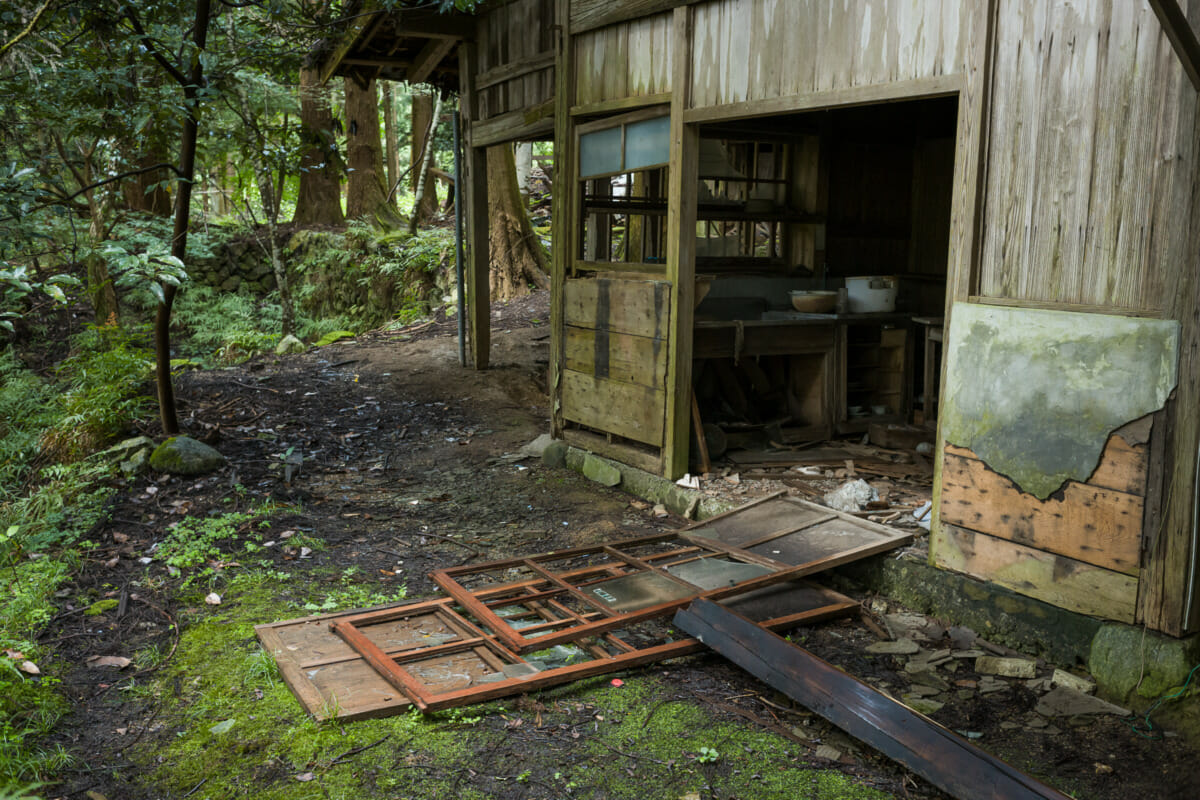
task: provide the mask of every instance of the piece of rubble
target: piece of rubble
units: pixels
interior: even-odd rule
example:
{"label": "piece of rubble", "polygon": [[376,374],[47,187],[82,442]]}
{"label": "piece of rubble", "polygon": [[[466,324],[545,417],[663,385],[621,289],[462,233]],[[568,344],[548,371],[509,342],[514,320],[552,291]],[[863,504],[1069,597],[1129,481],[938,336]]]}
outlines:
{"label": "piece of rubble", "polygon": [[909,694],[904,696],[904,702],[910,708],[922,714],[931,715],[935,713],[944,707],[945,703]]}
{"label": "piece of rubble", "polygon": [[1050,680],[1053,686],[1065,686],[1085,694],[1094,694],[1096,687],[1095,682],[1088,679],[1060,669],[1055,669]]}
{"label": "piece of rubble", "polygon": [[977,649],[955,651],[952,656],[957,659],[975,659],[986,655],[985,651]]}
{"label": "piece of rubble", "polygon": [[978,636],[975,631],[970,628],[963,626],[951,626],[946,632],[952,642],[955,649],[960,650],[968,650],[972,648]]}
{"label": "piece of rubble", "polygon": [[815,754],[818,758],[822,758],[832,761],[839,761],[842,757],[841,751],[831,746],[822,744],[816,748]]}
{"label": "piece of rubble", "polygon": [[1129,710],[1065,686],[1059,686],[1041,698],[1034,710],[1044,716],[1065,716],[1069,717],[1081,715],[1108,714],[1125,717],[1131,715]]}
{"label": "piece of rubble", "polygon": [[981,656],[976,659],[975,670],[980,673],[1015,678],[1028,679],[1036,677],[1036,662],[1026,659],[989,656]]}
{"label": "piece of rubble", "polygon": [[1007,690],[1009,687],[1008,683],[990,675],[986,675],[979,680],[977,688],[980,694],[988,694]]}
{"label": "piece of rubble", "polygon": [[876,654],[905,655],[912,655],[918,653],[920,649],[918,645],[913,640],[906,638],[890,641],[883,641],[872,644],[865,648],[865,652]]}
{"label": "piece of rubble", "polygon": [[950,687],[950,683],[938,675],[931,669],[924,669],[914,673],[910,673],[909,678],[912,683],[937,689],[939,691],[947,691]]}
{"label": "piece of rubble", "polygon": [[866,481],[860,479],[843,484],[837,489],[824,495],[823,502],[832,509],[844,512],[855,512],[864,508],[868,502],[878,499],[878,493]]}
{"label": "piece of rubble", "polygon": [[925,640],[929,638],[924,631],[929,621],[922,615],[910,612],[899,612],[884,615],[883,620],[890,634],[896,639],[908,638],[918,640]]}

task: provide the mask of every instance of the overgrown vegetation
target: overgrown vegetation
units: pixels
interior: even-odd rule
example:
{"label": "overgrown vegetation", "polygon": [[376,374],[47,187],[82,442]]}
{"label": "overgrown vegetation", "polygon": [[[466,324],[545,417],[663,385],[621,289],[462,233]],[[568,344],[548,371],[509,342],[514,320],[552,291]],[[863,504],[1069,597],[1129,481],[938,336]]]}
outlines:
{"label": "overgrown vegetation", "polygon": [[45,380],[24,369],[11,351],[0,351],[0,590],[7,599],[0,631],[0,791],[19,792],[21,786],[53,776],[70,761],[60,747],[47,748],[34,743],[51,729],[67,708],[54,679],[44,676],[38,664],[49,653],[36,643],[36,636],[57,611],[52,596],[75,570],[81,551],[89,546],[86,536],[104,517],[116,463],[97,451],[128,427],[132,419],[147,407],[143,391],[148,375],[148,357],[133,338],[114,325],[89,330],[75,339],[72,355],[61,364],[53,380]]}

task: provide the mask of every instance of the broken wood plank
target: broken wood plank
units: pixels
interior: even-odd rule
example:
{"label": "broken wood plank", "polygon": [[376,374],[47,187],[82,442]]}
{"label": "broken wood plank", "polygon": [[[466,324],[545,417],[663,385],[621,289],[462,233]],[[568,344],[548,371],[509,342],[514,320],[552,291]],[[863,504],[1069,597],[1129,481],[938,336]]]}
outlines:
{"label": "broken wood plank", "polygon": [[1130,575],[1138,574],[1142,531],[1143,497],[1068,481],[1061,492],[1044,501],[1022,491],[1008,478],[995,472],[980,460],[957,455],[962,449],[957,447],[955,453],[945,452],[942,471],[941,520],[1027,546]]}
{"label": "broken wood plank", "polygon": [[939,537],[932,549],[932,559],[937,566],[967,574],[1062,608],[1094,616],[1130,623],[1134,621],[1138,583],[1137,578],[953,525],[943,519]]}
{"label": "broken wood plank", "polygon": [[977,747],[927,717],[891,699],[821,659],[731,611],[709,601],[699,600],[676,613],[674,624],[769,685],[815,711],[829,721],[961,800],[1067,800],[1066,796]]}
{"label": "broken wood plank", "polygon": [[671,284],[663,281],[610,279],[606,278],[580,278],[567,280],[564,287],[564,323],[578,327],[632,334],[662,341],[666,339]]}
{"label": "broken wood plank", "polygon": [[593,376],[567,369],[562,372],[562,412],[565,419],[599,430],[607,431],[631,440],[659,447],[663,444],[665,394],[663,390]]}
{"label": "broken wood plank", "polygon": [[666,349],[661,341],[653,338],[604,330],[566,326],[564,349],[566,369],[578,373],[661,390],[665,388],[666,362]]}

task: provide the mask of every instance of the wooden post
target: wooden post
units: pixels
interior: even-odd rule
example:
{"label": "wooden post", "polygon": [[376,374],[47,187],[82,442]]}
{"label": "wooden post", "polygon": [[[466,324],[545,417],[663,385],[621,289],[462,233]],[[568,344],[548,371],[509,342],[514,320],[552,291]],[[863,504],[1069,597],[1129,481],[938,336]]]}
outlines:
{"label": "wooden post", "polygon": [[465,197],[468,254],[466,268],[467,308],[473,364],[477,370],[488,369],[490,356],[490,298],[489,275],[490,258],[489,243],[487,168],[486,149],[474,146],[474,126],[478,121],[478,96],[474,88],[477,55],[475,42],[465,42],[460,48],[460,103],[465,123],[467,143],[464,170],[466,176]]}
{"label": "wooden post", "polygon": [[555,100],[553,170],[554,183],[552,225],[551,320],[550,387],[551,407],[551,432],[554,437],[562,439],[564,426],[562,407],[562,375],[564,368],[564,345],[566,333],[564,318],[564,285],[570,261],[573,256],[570,243],[572,239],[573,199],[576,189],[574,154],[574,124],[569,113],[574,98],[575,74],[569,23],[570,0],[555,0],[555,25],[557,32],[555,51]]}
{"label": "wooden post", "polygon": [[699,140],[698,127],[684,123],[684,113],[690,101],[690,50],[692,34],[691,9],[685,6],[674,9],[672,95],[670,117],[670,165],[668,179],[667,276],[672,284],[668,349],[667,400],[663,453],[663,472],[666,477],[677,478],[688,470],[692,375],[693,300],[695,291],[695,265],[694,261]]}
{"label": "wooden post", "polygon": [[[966,57],[963,88],[959,93],[958,126],[956,141],[954,187],[952,200],[948,280],[944,312],[945,330],[949,329],[953,303],[965,301],[977,291],[984,208],[984,196],[987,180],[987,135],[992,89],[997,0],[972,5],[974,17],[971,23],[972,41]],[[929,560],[933,565],[940,542],[940,500],[945,441],[938,413]],[[945,387],[948,359],[944,350],[939,386]],[[952,341],[944,346],[953,347]]]}

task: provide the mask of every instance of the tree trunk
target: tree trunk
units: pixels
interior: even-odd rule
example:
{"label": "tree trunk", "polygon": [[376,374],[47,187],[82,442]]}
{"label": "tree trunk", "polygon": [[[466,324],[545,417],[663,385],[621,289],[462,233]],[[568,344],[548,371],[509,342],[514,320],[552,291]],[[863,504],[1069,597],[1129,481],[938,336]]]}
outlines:
{"label": "tree trunk", "polygon": [[[281,331],[284,338],[295,334],[294,311],[286,267],[278,243],[277,229],[280,206],[280,196],[276,189],[270,163],[265,155],[265,143],[260,129],[252,127],[255,137],[255,142],[253,163],[257,177],[258,188],[266,222],[268,240],[265,248],[270,259],[281,306]],[[238,93],[244,119],[254,121],[244,87],[239,85]]]}
{"label": "tree trunk", "polygon": [[488,174],[488,214],[490,226],[490,284],[492,301],[502,301],[529,293],[530,284],[543,289],[550,288],[549,261],[545,248],[535,234],[517,184],[513,146],[507,144],[490,147],[487,152]]}
{"label": "tree trunk", "polygon": [[347,218],[369,217],[378,227],[397,228],[404,222],[397,210],[388,202],[386,190],[383,183],[384,175],[382,150],[379,127],[376,82],[372,79],[364,89],[352,77],[344,80],[346,109],[348,165],[350,170],[347,188]]}
{"label": "tree trunk", "polygon": [[528,198],[530,190],[530,184],[533,162],[531,142],[520,142],[515,145],[515,159],[518,188],[523,198]]}
{"label": "tree trunk", "polygon": [[[414,205],[417,210],[426,205],[427,199],[431,197],[436,207],[436,178],[432,173],[430,166],[432,158],[432,141],[436,132],[438,119],[442,105],[441,95],[438,95],[431,118],[432,121],[420,162],[416,164],[420,178],[417,183],[415,194]],[[418,227],[419,215],[414,213],[409,222],[409,233],[415,235]]]}
{"label": "tree trunk", "polygon": [[293,223],[308,225],[315,224],[340,225],[345,223],[341,202],[341,177],[343,162],[337,150],[335,130],[328,87],[318,84],[318,69],[308,67],[300,69],[301,139],[306,146],[300,160],[300,183]]}
{"label": "tree trunk", "polygon": [[[413,91],[412,96],[410,162],[410,173],[409,178],[410,188],[415,194],[422,179],[419,165],[425,161],[426,143],[434,127],[434,98],[432,93]],[[424,174],[424,183],[427,189],[419,205],[413,207],[417,225],[425,224],[436,212],[437,208],[436,182],[432,175]]]}
{"label": "tree trunk", "polygon": [[386,172],[387,176],[386,182],[387,194],[389,201],[394,201],[395,193],[400,177],[398,136],[396,126],[396,114],[394,90],[392,81],[383,81],[383,97],[385,144]]}
{"label": "tree trunk", "polygon": [[[204,85],[204,60],[197,57],[192,59],[189,74],[178,76],[184,99],[184,116],[180,141],[180,154],[171,253],[182,262],[185,260],[192,189],[195,172],[195,160],[199,123],[199,88]],[[173,302],[176,294],[176,286],[167,283],[163,288],[163,300],[157,307],[154,325],[155,357],[155,373],[161,420],[165,435],[177,435],[179,431],[171,372],[170,326]],[[211,0],[197,0],[194,24],[191,31],[196,50],[202,54],[206,48],[207,33],[211,15]]]}
{"label": "tree trunk", "polygon": [[[144,212],[160,216],[169,216],[171,212],[171,202],[170,195],[165,186],[168,176],[166,168],[149,172],[145,172],[124,182],[122,186],[123,199],[126,207],[131,210]],[[142,155],[137,161],[135,166],[139,168],[150,166],[157,163],[165,163],[168,159],[157,148]]]}

